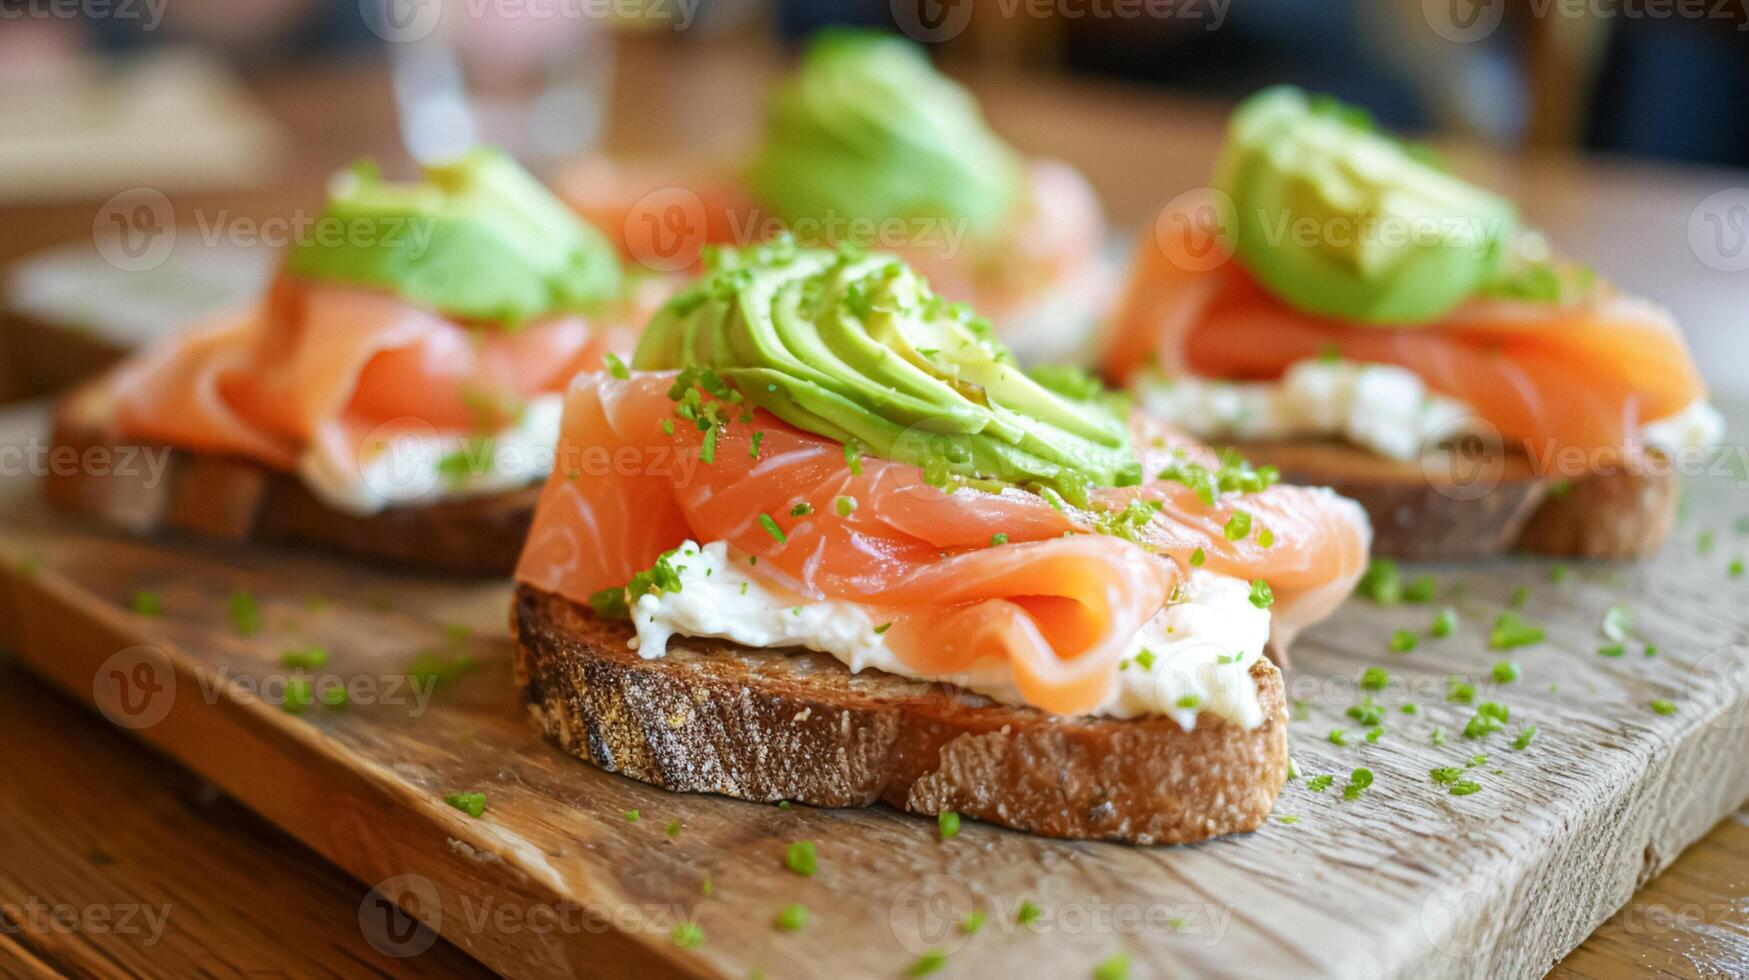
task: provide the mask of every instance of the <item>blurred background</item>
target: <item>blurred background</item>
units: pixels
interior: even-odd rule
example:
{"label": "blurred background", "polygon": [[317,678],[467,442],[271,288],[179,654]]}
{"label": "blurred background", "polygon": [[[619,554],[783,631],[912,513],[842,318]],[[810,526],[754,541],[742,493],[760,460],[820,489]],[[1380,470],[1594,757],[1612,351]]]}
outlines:
{"label": "blurred background", "polygon": [[1023,151],[1064,158],[1087,173],[1117,229],[1141,228],[1167,199],[1206,182],[1231,102],[1266,83],[1293,82],[1364,105],[1386,125],[1432,138],[1464,174],[1521,199],[1530,220],[1605,274],[1677,308],[1716,383],[1749,389],[1734,318],[1749,293],[1749,71],[1749,0],[282,0],[279,0],[0,0],[0,84],[10,97],[0,120],[0,268],[7,318],[0,342],[0,397],[16,397],[61,383],[196,312],[248,296],[270,269],[272,249],[318,208],[326,174],[361,155],[377,156],[391,174],[482,140],[503,145],[548,176],[583,154],[736,156],[757,135],[765,93],[802,39],[826,25],[852,24],[907,33],[978,94],[995,129]]}

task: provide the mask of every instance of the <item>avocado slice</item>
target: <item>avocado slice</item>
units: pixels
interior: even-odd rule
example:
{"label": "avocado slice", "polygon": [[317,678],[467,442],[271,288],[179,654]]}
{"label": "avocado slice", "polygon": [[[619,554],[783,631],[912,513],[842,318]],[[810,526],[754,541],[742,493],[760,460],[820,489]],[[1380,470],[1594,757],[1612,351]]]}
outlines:
{"label": "avocado slice", "polygon": [[414,303],[454,316],[512,326],[549,313],[593,310],[618,296],[621,275],[616,251],[602,234],[577,216],[506,154],[482,147],[452,162],[424,167],[421,181],[406,183],[384,182],[373,165],[361,164],[339,174],[331,183],[327,204],[314,232],[295,243],[287,259],[287,270],[297,276],[387,289]]}
{"label": "avocado slice", "polygon": [[1376,132],[1358,111],[1286,86],[1252,95],[1234,115],[1215,181],[1232,199],[1236,214],[1236,256],[1262,285],[1291,306],[1308,313],[1368,324],[1405,326],[1434,321],[1496,279],[1520,224],[1515,207],[1505,199],[1447,174],[1398,141]]}
{"label": "avocado slice", "polygon": [[936,71],[920,48],[899,36],[863,31],[831,30],[819,33],[805,53],[797,76],[778,90],[770,105],[765,139],[746,177],[757,197],[793,226],[820,221],[823,240],[891,218],[934,218],[965,221],[972,234],[993,230],[1006,219],[1023,191],[1020,159],[988,128],[971,93]]}
{"label": "avocado slice", "polygon": [[645,330],[633,364],[642,370],[709,368],[755,405],[806,431],[843,441],[856,440],[871,454],[919,465],[932,474],[1051,487],[1074,501],[1091,485],[1132,485],[1140,481],[1140,469],[1124,420],[1103,397],[1077,399],[1042,385],[1021,370],[985,324],[961,306],[944,302],[900,260],[888,255],[801,249],[781,244],[724,252],[700,281],[670,301]]}

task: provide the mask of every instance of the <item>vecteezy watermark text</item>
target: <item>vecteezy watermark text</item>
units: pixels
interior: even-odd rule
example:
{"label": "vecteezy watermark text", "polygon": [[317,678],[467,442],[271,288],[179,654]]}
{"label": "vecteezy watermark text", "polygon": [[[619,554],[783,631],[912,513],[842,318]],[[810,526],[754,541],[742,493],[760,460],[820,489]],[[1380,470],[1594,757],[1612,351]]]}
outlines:
{"label": "vecteezy watermark text", "polygon": [[0,902],[0,935],[111,935],[140,938],[140,946],[151,947],[161,941],[173,906],[142,903],[83,904],[49,902],[31,895],[22,902]]}
{"label": "vecteezy watermark text", "polygon": [[153,31],[161,24],[168,0],[18,0],[0,5],[0,21],[32,19],[41,20],[92,20],[137,21],[143,31]]}

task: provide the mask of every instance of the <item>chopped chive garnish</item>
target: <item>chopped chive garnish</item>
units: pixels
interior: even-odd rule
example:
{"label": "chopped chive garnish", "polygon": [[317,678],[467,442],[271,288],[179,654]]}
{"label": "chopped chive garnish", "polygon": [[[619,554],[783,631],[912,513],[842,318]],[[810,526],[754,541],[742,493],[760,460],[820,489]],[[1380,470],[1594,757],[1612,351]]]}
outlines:
{"label": "chopped chive garnish", "polygon": [[845,459],[852,475],[861,476],[863,471],[862,460],[862,452],[860,444],[854,439],[844,443],[843,450]]}
{"label": "chopped chive garnish", "polygon": [[760,450],[760,446],[765,435],[764,431],[754,431],[750,437],[749,458],[757,458]]}
{"label": "chopped chive garnish", "polygon": [[1398,653],[1405,653],[1414,650],[1418,643],[1418,637],[1414,632],[1404,629],[1399,629],[1393,632],[1389,644],[1390,651]]}
{"label": "chopped chive garnish", "polygon": [[785,865],[792,873],[806,877],[811,876],[817,871],[817,856],[814,842],[805,840],[791,843],[786,851]]}
{"label": "chopped chive garnish", "polygon": [[1270,586],[1262,578],[1252,582],[1249,596],[1249,600],[1252,605],[1260,609],[1268,609],[1274,601],[1273,593]]}
{"label": "chopped chive garnish", "polygon": [[1135,662],[1144,669],[1151,670],[1156,662],[1156,656],[1150,649],[1143,647],[1134,658]]}
{"label": "chopped chive garnish", "polygon": [[1274,541],[1274,534],[1270,528],[1264,527],[1258,531],[1257,539],[1259,546],[1266,549],[1273,547]]}
{"label": "chopped chive garnish", "polygon": [[805,502],[796,504],[790,511],[790,516],[795,517],[807,516],[813,513],[813,508],[811,504]]}
{"label": "chopped chive garnish", "polygon": [[281,654],[280,659],[281,665],[289,669],[315,669],[326,665],[329,659],[329,653],[325,648],[317,646],[288,650]]}
{"label": "chopped chive garnish", "polygon": [[1449,789],[1450,795],[1457,796],[1464,796],[1471,795],[1479,791],[1481,788],[1480,784],[1471,780],[1461,780],[1452,784]]}
{"label": "chopped chive garnish", "polygon": [[945,840],[956,836],[960,829],[960,815],[954,811],[942,811],[938,816],[938,829],[940,838]]}
{"label": "chopped chive garnish", "polygon": [[1341,729],[1332,729],[1326,740],[1335,745],[1345,747],[1347,744],[1345,731]]}
{"label": "chopped chive garnish", "polygon": [[1664,699],[1657,699],[1650,702],[1651,709],[1658,714],[1663,715],[1672,715],[1676,713],[1677,707],[1674,702]]}
{"label": "chopped chive garnish", "polygon": [[641,819],[639,811],[634,809],[623,811],[622,817],[628,822],[637,822]]}
{"label": "chopped chive garnish", "polygon": [[1001,532],[997,532],[991,535],[990,543],[992,547],[1004,545],[1008,543],[1008,534]]}
{"label": "chopped chive garnish", "polygon": [[874,632],[878,635],[883,634],[889,630],[893,624],[891,622],[887,622],[875,627]]}
{"label": "chopped chive garnish", "polygon": [[1624,644],[1618,643],[1613,643],[1600,646],[1597,651],[1598,655],[1607,657],[1616,658],[1623,657],[1626,652],[1626,648]]}
{"label": "chopped chive garnish", "polygon": [[842,518],[848,518],[856,510],[857,502],[855,498],[848,496],[839,496],[834,499],[834,507],[837,514]]}
{"label": "chopped chive garnish", "polygon": [[1492,677],[1501,684],[1516,682],[1521,676],[1521,669],[1518,664],[1512,661],[1503,660],[1496,663],[1492,670]]}
{"label": "chopped chive garnish", "polygon": [[1458,677],[1449,677],[1447,687],[1447,699],[1448,703],[1468,704],[1473,702],[1476,694],[1474,685]]}
{"label": "chopped chive garnish", "polygon": [[1727,570],[1728,574],[1731,578],[1740,578],[1744,576],[1745,572],[1745,560],[1740,557],[1732,560],[1728,566]]}
{"label": "chopped chive garnish", "polygon": [[1191,567],[1200,567],[1204,564],[1206,556],[1203,548],[1199,547],[1194,550],[1189,559],[1189,563]]}
{"label": "chopped chive garnish", "polygon": [[1031,901],[1023,899],[1017,910],[1015,920],[1017,925],[1029,926],[1037,922],[1042,915],[1042,909]]}
{"label": "chopped chive garnish", "polygon": [[1430,602],[1437,596],[1437,582],[1432,576],[1420,576],[1406,584],[1402,587],[1401,594],[1403,600],[1412,603],[1423,603]]}
{"label": "chopped chive garnish", "polygon": [[1569,569],[1567,565],[1560,563],[1556,563],[1549,568],[1549,580],[1551,583],[1558,584],[1564,581],[1567,577],[1569,573]]}
{"label": "chopped chive garnish", "polygon": [[664,418],[660,420],[660,427],[664,434],[671,436],[674,434],[674,429],[673,420],[668,418]]}
{"label": "chopped chive garnish", "polygon": [[1514,613],[1507,612],[1499,615],[1494,622],[1490,635],[1489,648],[1495,650],[1503,650],[1532,645],[1542,642],[1546,636],[1541,628],[1526,623]]}
{"label": "chopped chive garnish", "polygon": [[1358,593],[1376,603],[1383,605],[1395,604],[1401,600],[1402,592],[1398,565],[1390,559],[1377,559],[1370,562],[1357,587]]}
{"label": "chopped chive garnish", "polygon": [[1377,743],[1385,735],[1385,729],[1381,726],[1368,730],[1365,734],[1365,740],[1369,743]]}
{"label": "chopped chive garnish", "polygon": [[621,359],[611,352],[606,352],[603,358],[612,377],[619,380],[628,380],[630,376],[629,370]]}
{"label": "chopped chive garnish", "polygon": [[786,536],[777,523],[769,514],[761,513],[757,517],[758,522],[773,539],[780,544],[785,544],[787,540]]}
{"label": "chopped chive garnish", "polygon": [[1417,704],[1411,702],[1401,705],[1400,710],[1401,714],[1410,715],[1414,715],[1418,714],[1420,709]]}
{"label": "chopped chive garnish", "polygon": [[986,920],[986,913],[980,909],[974,909],[965,916],[958,925],[959,932],[966,935],[974,935],[981,930]]}
{"label": "chopped chive garnish", "polygon": [[1459,621],[1457,611],[1450,607],[1444,607],[1433,621],[1429,629],[1429,634],[1436,638],[1444,638],[1450,636],[1456,631]]}
{"label": "chopped chive garnish", "polygon": [[916,977],[923,976],[937,972],[945,965],[949,954],[945,951],[940,949],[931,949],[922,954],[908,966],[905,972],[907,976]]}
{"label": "chopped chive garnish", "polygon": [[671,934],[673,943],[678,948],[692,948],[703,944],[705,937],[702,928],[695,923],[681,922],[674,926]]}
{"label": "chopped chive garnish", "polygon": [[262,623],[261,613],[255,599],[249,593],[240,591],[230,595],[230,618],[234,631],[241,636],[252,636],[260,631]]}
{"label": "chopped chive garnish", "polygon": [[163,611],[162,600],[158,593],[146,590],[140,590],[135,592],[132,598],[132,607],[134,612],[141,615],[150,616],[162,615]]}
{"label": "chopped chive garnish", "polygon": [[1517,751],[1523,751],[1530,746],[1538,730],[1536,724],[1529,724],[1519,732],[1512,743],[1512,748]]}
{"label": "chopped chive garnish", "polygon": [[1196,710],[1201,706],[1202,700],[1200,696],[1195,694],[1188,694],[1179,698],[1175,703],[1177,708],[1185,710]]}
{"label": "chopped chive garnish", "polygon": [[1361,687],[1367,690],[1377,691],[1382,690],[1387,686],[1389,679],[1388,672],[1376,666],[1366,668],[1361,675],[1360,682]]}
{"label": "chopped chive garnish", "polygon": [[775,918],[773,923],[776,928],[782,931],[791,932],[799,931],[807,925],[808,919],[807,909],[800,904],[790,904],[781,909]]}
{"label": "chopped chive garnish", "polygon": [[1715,544],[1716,538],[1715,532],[1710,529],[1700,531],[1697,540],[1697,553],[1704,556],[1710,552]]}
{"label": "chopped chive garnish", "polygon": [[350,698],[348,690],[343,684],[334,684],[323,687],[320,691],[318,697],[322,704],[331,710],[342,710],[348,706]]}
{"label": "chopped chive garnish", "polygon": [[1443,728],[1436,726],[1430,731],[1429,741],[1432,746],[1437,747],[1444,746],[1447,742],[1448,736]]}
{"label": "chopped chive garnish", "polygon": [[1296,824],[1300,821],[1300,817],[1293,815],[1280,815],[1275,818],[1279,823],[1286,825],[1291,825]]}
{"label": "chopped chive garnish", "polygon": [[313,689],[308,677],[298,676],[287,680],[282,708],[285,712],[296,715],[302,715],[313,703]]}
{"label": "chopped chive garnish", "polygon": [[665,828],[665,834],[671,838],[678,837],[682,829],[682,822],[677,819],[670,822]]}
{"label": "chopped chive garnish", "polygon": [[712,880],[708,874],[700,880],[700,892],[703,897],[711,897],[714,892],[714,885]]}
{"label": "chopped chive garnish", "polygon": [[1352,772],[1343,794],[1344,799],[1351,801],[1358,799],[1367,788],[1371,786],[1374,780],[1374,774],[1367,768],[1356,768]]}
{"label": "chopped chive garnish", "polygon": [[1517,587],[1513,593],[1509,601],[1510,606],[1514,608],[1522,608],[1526,603],[1530,597],[1531,591],[1528,585]]}
{"label": "chopped chive garnish", "polygon": [[1307,782],[1307,786],[1309,790],[1315,793],[1321,793],[1332,785],[1335,777],[1329,774],[1319,774],[1309,778]]}
{"label": "chopped chive garnish", "polygon": [[1249,536],[1252,522],[1251,515],[1246,511],[1239,509],[1235,509],[1223,529],[1223,534],[1228,541],[1240,541]]}
{"label": "chopped chive garnish", "polygon": [[1099,963],[1093,971],[1093,980],[1129,980],[1129,955],[1124,952],[1119,952]]}
{"label": "chopped chive garnish", "polygon": [[475,792],[459,792],[448,794],[444,797],[444,802],[451,807],[460,811],[467,813],[470,817],[479,818],[487,807],[487,799],[485,793]]}
{"label": "chopped chive garnish", "polygon": [[1370,727],[1378,725],[1382,722],[1384,715],[1384,706],[1368,695],[1361,702],[1347,709],[1346,715],[1360,725]]}

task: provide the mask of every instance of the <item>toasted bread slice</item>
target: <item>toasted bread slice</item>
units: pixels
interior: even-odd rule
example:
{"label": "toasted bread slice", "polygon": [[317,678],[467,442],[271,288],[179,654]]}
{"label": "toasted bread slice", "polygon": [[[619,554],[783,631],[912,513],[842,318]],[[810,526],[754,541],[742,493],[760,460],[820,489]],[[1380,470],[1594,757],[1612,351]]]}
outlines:
{"label": "toasted bread slice", "polygon": [[255,541],[319,548],[444,574],[498,576],[511,573],[530,525],[541,487],[533,485],[507,493],[425,505],[394,507],[366,517],[334,510],[314,495],[296,475],[270,469],[250,460],[116,441],[104,425],[96,387],[87,385],[61,402],[55,417],[52,452],[67,460],[89,461],[91,465],[50,465],[45,480],[45,493],[51,504],[142,535],[179,530],[231,541]]}
{"label": "toasted bread slice", "polygon": [[1235,448],[1253,463],[1278,466],[1285,482],[1327,486],[1363,505],[1374,526],[1374,555],[1415,560],[1458,560],[1491,557],[1513,551],[1586,558],[1636,558],[1657,551],[1674,519],[1679,487],[1670,467],[1639,467],[1558,484],[1538,474],[1528,458],[1518,453],[1490,453],[1478,458],[1459,454],[1404,462],[1382,457],[1355,446],[1334,442],[1242,443]]}
{"label": "toasted bread slice", "polygon": [[947,811],[1043,836],[1116,840],[1139,844],[1184,843],[1257,828],[1266,819],[1285,781],[1288,766],[1287,717],[1281,674],[1264,659],[1253,668],[1267,721],[1249,732],[1204,713],[1189,733],[1167,718],[1059,717],[1001,703],[950,685],[917,681],[878,671],[853,674],[830,656],[799,650],[759,650],[719,640],[675,638],[664,657],[646,660],[627,647],[633,629],[625,622],[603,620],[570,600],[519,586],[512,611],[516,674],[535,725],[562,748],[601,767],[671,790],[717,793],[753,801],[793,800],[819,806],[863,806],[879,801],[923,815]]}

